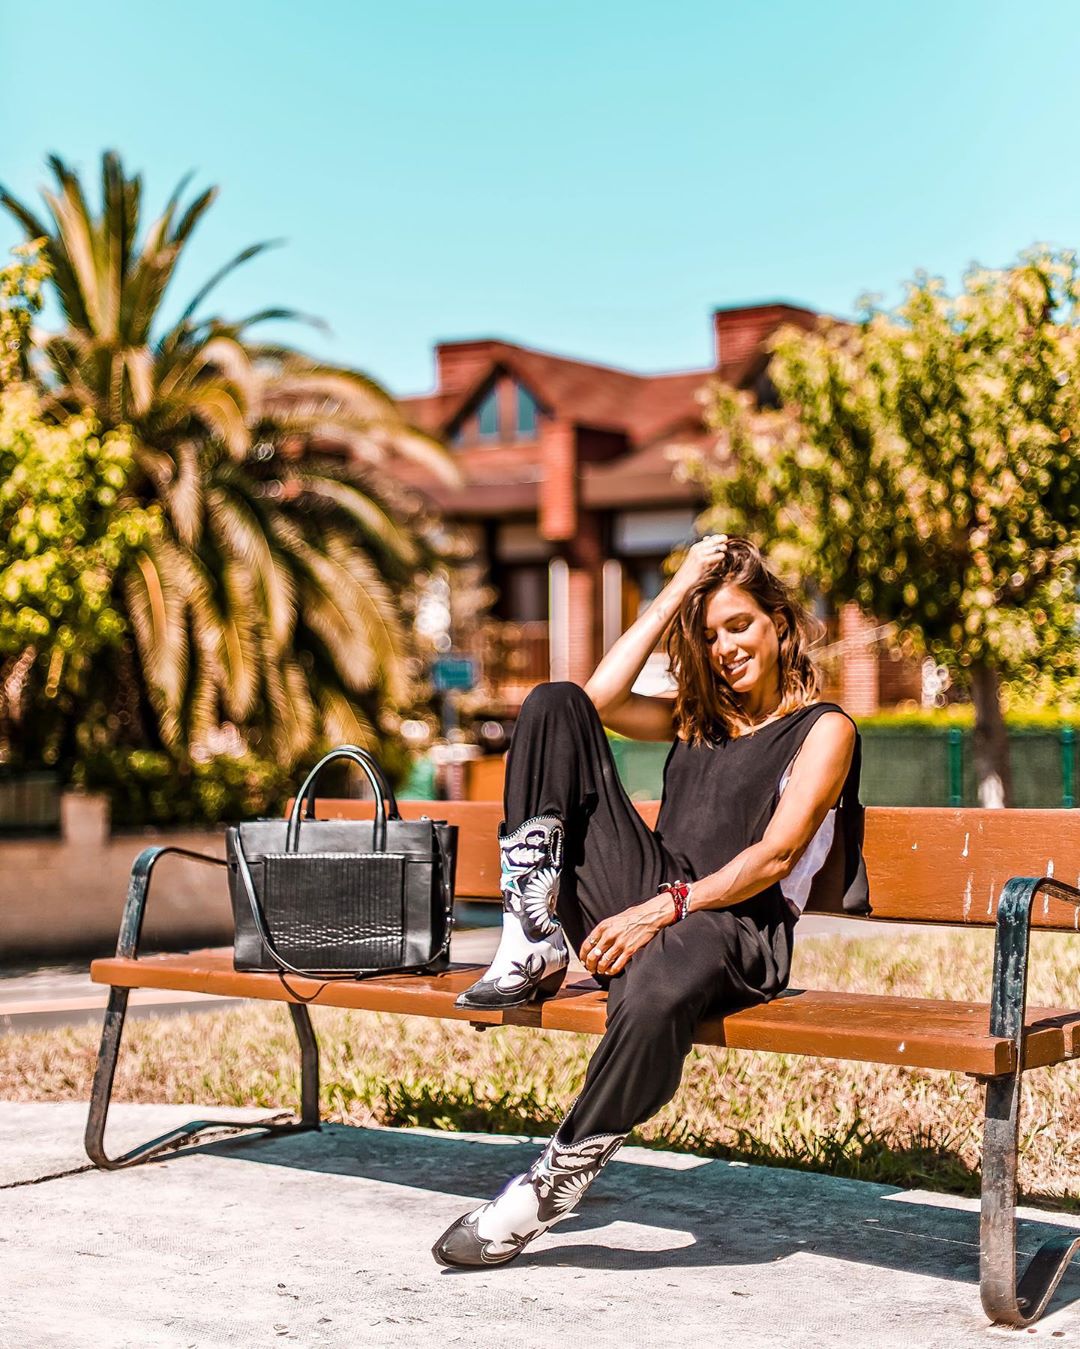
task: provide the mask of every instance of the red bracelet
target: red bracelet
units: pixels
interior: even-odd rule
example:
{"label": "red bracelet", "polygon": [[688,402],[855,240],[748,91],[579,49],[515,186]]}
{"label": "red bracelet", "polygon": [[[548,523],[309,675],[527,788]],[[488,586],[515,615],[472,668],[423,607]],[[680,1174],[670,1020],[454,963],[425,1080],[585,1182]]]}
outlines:
{"label": "red bracelet", "polygon": [[680,880],[673,882],[664,882],[660,884],[658,893],[670,893],[674,908],[676,922],[680,921],[686,917],[689,910],[691,894],[691,888],[689,884]]}

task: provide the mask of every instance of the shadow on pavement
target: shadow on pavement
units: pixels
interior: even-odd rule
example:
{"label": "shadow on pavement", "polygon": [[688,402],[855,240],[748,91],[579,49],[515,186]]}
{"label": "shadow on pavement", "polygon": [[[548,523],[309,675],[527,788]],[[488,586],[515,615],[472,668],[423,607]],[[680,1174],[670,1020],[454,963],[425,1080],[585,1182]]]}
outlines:
{"label": "shadow on pavement", "polygon": [[[588,1269],[656,1271],[769,1263],[808,1253],[856,1266],[867,1279],[880,1267],[978,1286],[979,1213],[955,1206],[969,1201],[815,1174],[633,1149],[627,1150],[604,1172],[578,1214],[553,1229],[561,1244],[530,1247],[515,1263],[517,1267],[573,1266]],[[324,1125],[320,1131],[276,1139],[236,1137],[187,1151],[267,1165],[397,1184],[461,1197],[463,1212],[477,1199],[491,1197],[507,1178],[525,1169],[537,1154],[537,1144],[521,1140]],[[1017,1239],[1024,1260],[1048,1237],[1074,1230],[1051,1222],[1020,1220]],[[1055,1310],[1080,1299],[1080,1267],[1071,1266],[1051,1304]],[[430,1237],[433,1242],[445,1225],[433,1217]],[[611,1228],[601,1241],[587,1238]],[[447,1277],[469,1277],[448,1270]]]}

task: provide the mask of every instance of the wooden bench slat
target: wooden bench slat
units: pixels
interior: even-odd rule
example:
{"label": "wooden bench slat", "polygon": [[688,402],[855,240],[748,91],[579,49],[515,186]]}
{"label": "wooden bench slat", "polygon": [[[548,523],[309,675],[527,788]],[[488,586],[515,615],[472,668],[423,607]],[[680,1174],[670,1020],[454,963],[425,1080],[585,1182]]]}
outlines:
{"label": "wooden bench slat", "polygon": [[[1015,1062],[1012,1042],[988,1034],[987,1004],[797,989],[764,1006],[745,1009],[701,1024],[695,1039],[700,1044],[995,1075],[1011,1071]],[[453,1007],[454,998],[476,978],[481,966],[459,965],[443,975],[393,976],[325,983],[290,976],[289,984],[302,998],[318,1005],[429,1016],[489,1024],[508,1024],[599,1034],[604,1030],[606,995],[589,979],[566,986],[555,1000],[503,1013],[466,1011]],[[90,973],[95,982],[133,988],[157,988],[278,1001],[297,1001],[277,975],[235,972],[230,947],[178,955],[94,960]],[[1025,1062],[1026,1067],[1044,1066],[1080,1055],[1080,1010],[1028,1008]]]}
{"label": "wooden bench slat", "polygon": [[[875,919],[982,926],[994,925],[1001,888],[1009,877],[1054,875],[1069,884],[1080,884],[1080,810],[1012,810],[870,807],[867,811],[865,853]],[[401,810],[406,819],[433,814],[461,827],[463,843],[458,860],[457,894],[464,898],[500,898],[497,829],[503,810],[498,802],[402,802]],[[1039,900],[1033,916],[1033,926],[1080,932],[1080,909],[1057,900]],[[372,801],[327,799],[316,803],[320,818],[371,818]],[[659,801],[634,803],[645,823],[655,827]]]}

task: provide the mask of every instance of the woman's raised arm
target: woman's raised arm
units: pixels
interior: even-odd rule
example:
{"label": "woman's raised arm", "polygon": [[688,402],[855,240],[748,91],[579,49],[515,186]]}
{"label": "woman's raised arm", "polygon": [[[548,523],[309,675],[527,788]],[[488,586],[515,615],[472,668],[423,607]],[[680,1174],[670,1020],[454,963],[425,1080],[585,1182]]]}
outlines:
{"label": "woman's raised arm", "polygon": [[709,535],[691,546],[684,561],[669,583],[607,652],[585,685],[585,691],[597,709],[605,725],[616,732],[636,739],[666,741],[673,737],[673,698],[633,694],[631,688],[674,618],[688,590],[721,555],[726,535]]}

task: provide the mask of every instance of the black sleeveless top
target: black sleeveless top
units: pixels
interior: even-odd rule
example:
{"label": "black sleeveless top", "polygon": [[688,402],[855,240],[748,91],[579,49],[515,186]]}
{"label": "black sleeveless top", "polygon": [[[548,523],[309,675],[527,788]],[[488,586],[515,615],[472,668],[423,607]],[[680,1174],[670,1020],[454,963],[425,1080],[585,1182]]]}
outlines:
{"label": "black sleeveless top", "polygon": [[[818,718],[829,711],[847,715],[836,703],[821,702],[806,706],[743,736],[695,746],[676,737],[664,766],[663,795],[655,832],[689,879],[697,879],[721,868],[744,849],[761,840],[778,803],[780,781]],[[857,734],[855,752],[837,812],[837,842],[844,852],[842,908],[849,912],[869,912],[865,893],[848,897],[861,867],[862,809],[858,801],[860,742]]]}

